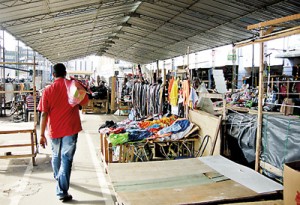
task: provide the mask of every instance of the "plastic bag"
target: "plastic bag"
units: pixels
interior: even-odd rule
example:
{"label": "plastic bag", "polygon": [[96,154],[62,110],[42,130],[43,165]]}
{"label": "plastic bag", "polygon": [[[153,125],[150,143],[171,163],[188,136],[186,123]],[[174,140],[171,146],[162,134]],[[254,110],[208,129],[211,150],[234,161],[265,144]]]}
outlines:
{"label": "plastic bag", "polygon": [[77,105],[84,99],[86,94],[86,90],[81,84],[74,80],[66,80],[65,78],[65,83],[67,91],[68,96],[68,100],[69,104],[73,107]]}

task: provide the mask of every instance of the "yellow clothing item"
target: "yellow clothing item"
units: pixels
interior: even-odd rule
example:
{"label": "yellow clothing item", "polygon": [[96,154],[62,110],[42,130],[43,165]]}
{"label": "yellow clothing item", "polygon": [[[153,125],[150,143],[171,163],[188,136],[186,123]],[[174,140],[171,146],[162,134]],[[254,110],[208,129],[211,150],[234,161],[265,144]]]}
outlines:
{"label": "yellow clothing item", "polygon": [[170,100],[170,104],[173,106],[177,106],[178,104],[178,81],[180,80],[174,80],[173,85],[172,83],[172,87],[169,98]]}

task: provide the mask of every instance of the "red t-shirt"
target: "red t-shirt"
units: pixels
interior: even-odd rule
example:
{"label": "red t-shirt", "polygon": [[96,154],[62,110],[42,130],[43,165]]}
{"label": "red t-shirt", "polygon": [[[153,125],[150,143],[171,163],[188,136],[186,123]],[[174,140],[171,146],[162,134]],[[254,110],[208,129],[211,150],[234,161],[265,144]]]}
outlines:
{"label": "red t-shirt", "polygon": [[41,99],[39,103],[38,109],[42,112],[48,113],[48,124],[47,124],[50,137],[53,138],[61,138],[65,136],[69,136],[77,133],[82,130],[80,118],[78,105],[73,107],[69,104],[68,99],[65,83],[63,78],[57,78],[53,83],[53,84],[48,87],[46,87],[44,91]]}

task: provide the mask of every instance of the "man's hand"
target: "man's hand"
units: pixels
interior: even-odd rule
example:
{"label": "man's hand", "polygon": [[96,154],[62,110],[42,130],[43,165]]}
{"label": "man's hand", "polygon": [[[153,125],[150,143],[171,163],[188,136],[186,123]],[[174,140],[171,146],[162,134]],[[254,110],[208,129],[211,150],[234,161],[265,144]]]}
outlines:
{"label": "man's hand", "polygon": [[40,139],[40,144],[44,149],[47,145],[47,140],[45,136],[41,134]]}

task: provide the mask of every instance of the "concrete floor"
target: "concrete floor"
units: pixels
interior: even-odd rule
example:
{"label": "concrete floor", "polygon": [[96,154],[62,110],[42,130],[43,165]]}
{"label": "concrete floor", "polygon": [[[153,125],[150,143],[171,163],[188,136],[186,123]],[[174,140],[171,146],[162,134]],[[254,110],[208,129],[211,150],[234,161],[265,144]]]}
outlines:
{"label": "concrete floor", "polygon": [[[98,128],[107,120],[113,120],[117,122],[127,118],[122,116],[91,114],[81,115],[83,131],[79,133],[79,137],[72,170],[70,192],[73,196],[73,201],[66,203],[71,204],[93,205],[91,204],[106,205],[115,205],[116,199],[107,174],[105,174],[103,166],[99,157],[99,139]],[[55,191],[56,181],[54,180],[51,165],[51,147],[49,143],[46,149],[40,149],[36,159],[37,166],[32,166],[31,158],[11,159],[0,159],[0,205],[50,205],[63,204],[56,198]],[[0,144],[9,144],[19,140],[25,141],[30,138],[21,133],[16,136],[4,135],[0,135]],[[4,126],[7,121],[0,118],[0,126]],[[14,153],[16,148],[10,148],[10,151]],[[3,154],[6,150],[2,149],[0,154]],[[39,135],[39,126],[37,130]]]}

